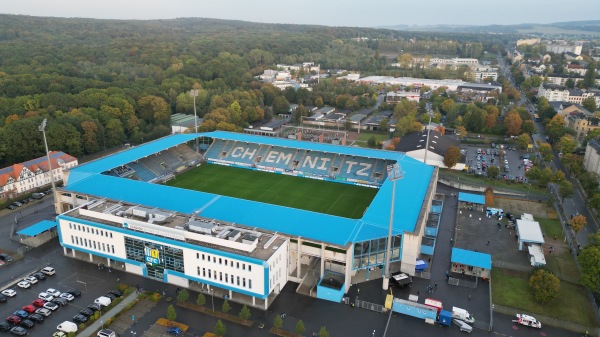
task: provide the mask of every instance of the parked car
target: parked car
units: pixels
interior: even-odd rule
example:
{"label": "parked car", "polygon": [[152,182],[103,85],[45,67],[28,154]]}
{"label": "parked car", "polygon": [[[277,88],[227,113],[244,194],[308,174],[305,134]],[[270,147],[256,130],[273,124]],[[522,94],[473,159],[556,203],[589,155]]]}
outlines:
{"label": "parked car", "polygon": [[38,283],[38,279],[36,277],[32,276],[29,276],[25,278],[24,281],[26,281],[33,285],[33,284],[37,284]]}
{"label": "parked car", "polygon": [[1,294],[8,297],[12,297],[16,296],[17,292],[15,290],[11,289],[6,289],[2,291]]}
{"label": "parked car", "polygon": [[90,317],[94,315],[94,311],[88,308],[82,310],[81,309],[80,314],[84,315],[88,317]]}
{"label": "parked car", "polygon": [[26,311],[28,313],[34,313],[37,308],[33,305],[27,305],[23,306],[22,310]]}
{"label": "parked car", "polygon": [[183,332],[179,327],[170,327],[167,329],[167,333],[170,334],[178,336],[184,333]]}
{"label": "parked car", "polygon": [[0,322],[0,331],[5,332],[9,331],[11,329],[12,325],[10,323],[6,322]]}
{"label": "parked car", "polygon": [[25,281],[21,281],[17,284],[20,288],[24,288],[25,289],[30,288],[31,284],[29,282]]}
{"label": "parked car", "polygon": [[37,314],[43,315],[43,316],[47,317],[51,315],[52,311],[45,308],[39,308],[34,312]]}
{"label": "parked car", "polygon": [[78,323],[84,323],[88,321],[88,316],[86,316],[82,314],[76,314],[72,319],[73,322]]}
{"label": "parked car", "polygon": [[27,331],[25,328],[18,326],[14,326],[10,331],[11,333],[15,335],[22,336],[27,335]]}
{"label": "parked car", "polygon": [[459,327],[460,331],[471,333],[473,329],[470,325],[463,321],[458,319],[452,319],[452,322]]}
{"label": "parked car", "polygon": [[118,297],[116,296],[111,293],[107,293],[106,295],[103,295],[111,300],[111,301],[116,299]]}
{"label": "parked car", "polygon": [[34,327],[35,323],[32,320],[28,319],[23,319],[20,324],[22,327],[30,329]]}
{"label": "parked car", "polygon": [[47,293],[55,297],[58,297],[62,294],[59,291],[53,288],[50,288],[46,290],[46,294]]}
{"label": "parked car", "polygon": [[102,306],[99,304],[94,303],[89,305],[88,306],[87,308],[95,312],[96,311],[98,311],[102,309]]}
{"label": "parked car", "polygon": [[0,303],[3,303],[7,301],[7,297],[5,295],[1,294],[0,295]]}
{"label": "parked car", "polygon": [[121,291],[117,289],[112,289],[114,290],[110,290],[109,293],[114,295],[118,297],[119,297],[123,296],[123,292],[121,292]]}
{"label": "parked car", "polygon": [[[7,209],[12,210],[14,210],[18,207],[12,204],[11,204],[7,206]],[[7,329],[6,331],[8,331]]]}
{"label": "parked car", "polygon": [[117,337],[117,335],[115,331],[108,329],[102,329],[97,333],[97,337]]}
{"label": "parked car", "polygon": [[58,298],[54,298],[51,302],[52,302],[59,305],[60,306],[64,306],[68,304],[68,300],[60,297],[56,297]]}
{"label": "parked car", "polygon": [[41,280],[45,280],[46,278],[46,277],[43,273],[37,272],[30,275],[36,278],[41,281]]}
{"label": "parked car", "polygon": [[37,307],[43,307],[43,304],[44,306],[45,302],[47,302],[42,299],[36,299],[32,304]]}
{"label": "parked car", "polygon": [[67,337],[67,334],[65,332],[61,331],[57,331],[51,336],[54,337]]}
{"label": "parked car", "polygon": [[17,316],[23,319],[23,318],[27,318],[29,315],[29,313],[23,310],[18,310],[13,313],[14,316]]}
{"label": "parked car", "polygon": [[13,315],[6,317],[6,322],[17,325],[18,323],[19,325],[22,319],[21,317]]}
{"label": "parked car", "polygon": [[71,294],[67,292],[60,294],[60,298],[63,298],[69,301],[69,302],[73,300],[74,298],[75,297]]}
{"label": "parked car", "polygon": [[47,302],[50,301],[51,301],[55,298],[53,296],[45,292],[43,292],[39,294],[38,297],[39,298]]}
{"label": "parked car", "polygon": [[0,253],[0,260],[7,262],[12,262],[14,260],[12,256],[8,254],[4,253]]}
{"label": "parked car", "polygon": [[55,274],[55,269],[52,267],[45,267],[41,269],[40,272],[46,275],[51,276]]}
{"label": "parked car", "polygon": [[43,308],[50,309],[48,310],[54,311],[58,309],[59,307],[59,305],[53,302],[48,302],[44,304]]}
{"label": "parked car", "polygon": [[44,316],[40,315],[41,314],[36,314],[34,313],[28,317],[28,319],[33,321],[37,323],[42,323],[44,320]]}
{"label": "parked car", "polygon": [[542,325],[541,324],[537,319],[532,316],[531,316],[524,314],[516,314],[516,320],[512,321],[521,325],[528,326],[536,328],[541,329]]}
{"label": "parked car", "polygon": [[74,296],[75,297],[80,297],[81,295],[81,291],[74,289],[68,291],[66,292]]}

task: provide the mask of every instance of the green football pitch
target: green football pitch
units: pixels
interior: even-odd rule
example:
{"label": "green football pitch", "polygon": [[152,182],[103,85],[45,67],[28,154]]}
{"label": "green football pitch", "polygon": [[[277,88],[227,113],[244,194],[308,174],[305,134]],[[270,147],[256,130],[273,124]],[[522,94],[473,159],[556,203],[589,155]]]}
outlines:
{"label": "green football pitch", "polygon": [[201,166],[184,173],[169,181],[166,185],[187,189],[278,205],[355,219],[361,218],[364,212],[377,193],[378,189],[291,176],[211,164],[205,164]]}

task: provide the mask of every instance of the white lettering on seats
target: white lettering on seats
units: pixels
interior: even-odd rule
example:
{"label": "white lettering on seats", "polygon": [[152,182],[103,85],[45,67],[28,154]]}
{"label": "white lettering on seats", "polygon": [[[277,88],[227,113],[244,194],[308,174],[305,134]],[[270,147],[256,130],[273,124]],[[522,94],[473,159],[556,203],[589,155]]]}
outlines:
{"label": "white lettering on seats", "polygon": [[328,163],[332,160],[329,158],[320,158],[321,162],[321,165],[316,169],[323,170],[327,170],[328,168]]}
{"label": "white lettering on seats", "polygon": [[292,158],[292,154],[290,153],[284,154],[286,153],[281,152],[277,158],[276,163],[280,163],[282,161],[286,164],[284,165],[289,165],[289,163]]}
{"label": "white lettering on seats", "polygon": [[245,150],[243,156],[242,154],[242,159],[246,157],[249,157],[249,159],[252,159],[254,156],[257,150],[256,148],[252,149],[253,150],[247,149]]}
{"label": "white lettering on seats", "polygon": [[279,153],[278,151],[270,151],[267,155],[265,162],[271,163],[275,163],[276,158]]}
{"label": "white lettering on seats", "polygon": [[355,165],[359,163],[352,161],[346,161],[347,166],[348,165],[346,173],[351,173],[352,167]]}
{"label": "white lettering on seats", "polygon": [[235,147],[231,152],[230,156],[234,158],[236,158],[242,156],[243,152],[244,152],[244,148],[242,147]]}
{"label": "white lettering on seats", "polygon": [[308,163],[310,168],[314,168],[315,166],[318,162],[319,158],[317,157],[314,158],[314,159],[307,155],[302,165],[303,168],[306,167],[307,161]]}
{"label": "white lettering on seats", "polygon": [[368,171],[372,168],[372,164],[368,163],[359,163],[359,165],[363,167],[363,168],[357,171],[356,174],[356,175],[365,176],[369,176]]}

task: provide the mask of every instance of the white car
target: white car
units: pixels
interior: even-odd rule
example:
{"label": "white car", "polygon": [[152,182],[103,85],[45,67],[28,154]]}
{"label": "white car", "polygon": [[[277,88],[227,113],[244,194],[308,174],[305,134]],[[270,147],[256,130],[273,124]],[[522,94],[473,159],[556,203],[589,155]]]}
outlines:
{"label": "white car", "polygon": [[50,309],[48,310],[54,311],[58,309],[59,307],[59,305],[55,303],[51,302],[46,302],[43,306],[43,308]]}
{"label": "white car", "polygon": [[12,297],[16,296],[17,292],[15,290],[11,289],[6,289],[2,291],[1,294],[6,296],[8,297]]}
{"label": "white car", "polygon": [[38,281],[36,277],[32,276],[29,276],[25,278],[24,281],[26,281],[33,285],[34,284],[38,283]]}
{"label": "white car", "polygon": [[65,300],[71,301],[75,298],[74,297],[72,294],[68,293],[63,293],[58,297],[62,298],[67,299]]}
{"label": "white car", "polygon": [[39,308],[34,312],[37,314],[44,315],[42,316],[49,317],[52,312],[49,310],[45,308]]}
{"label": "white car", "polygon": [[21,288],[26,288],[24,289],[30,288],[31,284],[27,281],[20,281],[17,285]]}
{"label": "white car", "polygon": [[47,293],[55,297],[59,297],[61,294],[58,290],[51,288],[50,288],[46,290],[46,294]]}
{"label": "white car", "polygon": [[38,297],[39,298],[43,300],[48,302],[53,300],[54,298],[55,297],[45,292],[43,292],[39,294]]}

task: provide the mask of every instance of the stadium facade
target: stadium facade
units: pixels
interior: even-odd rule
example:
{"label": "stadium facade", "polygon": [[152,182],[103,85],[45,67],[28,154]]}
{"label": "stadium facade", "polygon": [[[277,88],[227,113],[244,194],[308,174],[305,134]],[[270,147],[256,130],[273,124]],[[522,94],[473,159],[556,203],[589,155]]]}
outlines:
{"label": "stadium facade", "polygon": [[[59,190],[57,207],[59,239],[66,255],[189,288],[217,287],[228,293],[230,298],[245,296],[249,303],[265,309],[288,281],[306,282],[311,273],[318,273],[317,279],[339,280],[340,289],[333,297],[344,294],[354,281],[353,277],[361,270],[375,270],[384,265],[394,183],[387,178],[387,165],[399,163],[404,173],[403,179],[396,181],[395,188],[391,266],[414,276],[427,216],[435,193],[438,169],[422,163],[399,152],[377,150],[217,131],[208,133],[172,135],[74,168],[64,173],[65,186]],[[375,188],[379,190],[360,220],[173,187],[162,184],[182,172],[207,164],[230,166]],[[191,150],[197,139],[200,144],[200,151]]]}

